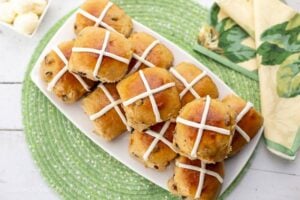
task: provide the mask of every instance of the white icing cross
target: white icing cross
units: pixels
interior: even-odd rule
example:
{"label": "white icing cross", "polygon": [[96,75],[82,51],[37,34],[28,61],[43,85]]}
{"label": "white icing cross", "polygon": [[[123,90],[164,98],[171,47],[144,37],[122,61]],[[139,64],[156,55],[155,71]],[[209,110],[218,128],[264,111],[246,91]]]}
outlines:
{"label": "white icing cross", "polygon": [[191,152],[191,157],[193,158],[197,158],[197,151],[201,141],[203,135],[203,131],[206,130],[212,131],[225,135],[230,135],[230,130],[213,126],[207,125],[206,124],[205,125],[208,114],[211,100],[210,96],[206,96],[206,100],[204,110],[202,115],[201,122],[199,123],[192,121],[187,120],[180,117],[177,117],[176,122],[179,123],[184,124],[184,125],[193,127],[198,129],[197,137],[194,144],[193,148]]}
{"label": "white icing cross", "polygon": [[106,51],[106,47],[107,48],[110,36],[110,32],[106,30],[105,35],[102,46],[101,50],[91,48],[73,47],[72,50],[73,52],[84,53],[91,53],[98,54],[99,56],[94,69],[93,74],[94,79],[98,80],[97,75],[100,69],[102,62],[104,56],[112,58],[120,62],[124,63],[128,65],[130,61],[129,59],[122,57],[119,56]]}
{"label": "white icing cross", "polygon": [[113,3],[112,2],[108,2],[100,14],[98,18],[94,16],[86,11],[82,9],[80,9],[79,8],[78,13],[91,20],[95,22],[94,26],[99,26],[99,25],[105,28],[110,31],[115,32],[117,32],[114,28],[107,24],[108,23],[103,22],[103,20],[106,15],[108,11],[113,5]]}
{"label": "white icing cross", "polygon": [[180,95],[180,99],[182,99],[187,92],[190,91],[193,96],[197,99],[199,99],[201,98],[198,93],[194,90],[193,86],[196,84],[203,78],[208,74],[204,71],[196,77],[189,83],[188,83],[186,79],[172,67],[170,70],[171,73],[179,80],[180,80],[185,87],[185,89],[181,91]]}
{"label": "white icing cross", "polygon": [[143,158],[146,162],[147,161],[151,153],[154,149],[155,147],[158,143],[160,141],[167,145],[167,146],[175,152],[177,152],[177,151],[174,147],[172,143],[164,137],[164,135],[170,126],[172,122],[171,120],[166,122],[165,122],[159,133],[156,132],[151,130],[146,130],[145,133],[155,138],[150,145],[143,156]]}
{"label": "white icing cross", "polygon": [[140,57],[138,54],[133,53],[133,59],[134,57],[137,61],[137,62],[130,71],[129,74],[131,74],[138,70],[138,68],[139,68],[141,64],[145,64],[148,67],[154,67],[156,66],[152,63],[146,60],[146,58],[154,47],[160,43],[160,41],[158,40],[156,40],[152,42],[145,50]]}
{"label": "white icing cross", "polygon": [[251,142],[249,141],[251,140],[247,133],[243,130],[237,125],[242,118],[248,113],[253,106],[253,104],[249,102],[248,101],[246,105],[243,109],[238,115],[236,119],[236,129],[247,142]]}
{"label": "white icing cross", "polygon": [[128,131],[131,131],[131,127],[129,127],[127,123],[126,118],[120,109],[118,105],[122,103],[121,99],[115,100],[114,99],[110,93],[105,86],[102,83],[98,85],[99,89],[100,87],[104,93],[111,103],[103,108],[98,112],[90,116],[90,120],[94,121],[95,120],[98,118],[99,118],[105,114],[110,110],[113,109],[117,112],[123,123],[126,127]]}
{"label": "white icing cross", "polygon": [[134,97],[123,102],[123,106],[127,106],[134,103],[135,102],[146,97],[149,97],[152,107],[155,117],[157,123],[162,121],[155,99],[153,95],[153,94],[158,93],[162,91],[175,86],[175,83],[173,82],[168,83],[161,86],[157,88],[153,89],[151,89],[147,80],[142,70],[141,71],[140,69],[139,74],[142,80],[146,90],[145,92],[138,95]]}
{"label": "white icing cross", "polygon": [[201,195],[204,183],[205,177],[206,174],[215,177],[222,185],[223,181],[223,178],[217,173],[213,171],[209,170],[206,169],[206,163],[203,161],[201,161],[201,167],[199,167],[182,163],[181,163],[177,161],[176,164],[176,166],[182,168],[199,172],[200,173],[199,177],[199,181],[197,189],[195,196],[195,199],[197,199],[201,197]]}
{"label": "white icing cross", "polygon": [[[53,78],[49,83],[47,89],[48,91],[52,91],[55,86],[57,83],[62,77],[67,71],[68,73],[68,61],[67,59],[62,52],[58,47],[54,47],[53,50],[59,57],[63,62],[65,65]],[[90,91],[90,89],[86,82],[78,75],[70,72],[80,83],[86,91]]]}

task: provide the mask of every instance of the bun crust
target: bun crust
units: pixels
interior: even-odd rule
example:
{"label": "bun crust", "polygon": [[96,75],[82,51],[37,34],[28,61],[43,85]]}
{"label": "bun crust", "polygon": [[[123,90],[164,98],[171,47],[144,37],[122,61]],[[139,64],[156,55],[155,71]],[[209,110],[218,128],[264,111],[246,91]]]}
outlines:
{"label": "bun crust", "polygon": [[[124,107],[129,125],[140,132],[144,130],[157,123],[156,119],[151,102],[148,96],[147,97],[140,99],[129,105]],[[153,94],[159,113],[160,117],[162,121],[166,121],[177,116],[181,106],[178,93],[175,85],[157,93]],[[117,86],[117,89],[123,102],[124,102],[147,91],[141,77],[140,72],[136,72],[119,82]],[[151,89],[158,88],[166,84],[174,83],[173,78],[167,70],[160,68],[155,67],[153,68],[148,68],[141,70],[145,77]]]}
{"label": "bun crust", "polygon": [[[215,84],[210,77],[206,75],[194,84],[192,88],[200,97],[204,97],[208,95],[212,98],[218,98],[219,94],[217,86]],[[185,62],[183,62],[179,64],[173,69],[178,73],[189,83],[190,83],[201,74],[202,74],[202,70],[201,70],[193,64]],[[183,96],[181,99],[182,106],[183,106],[195,99],[196,97],[188,90]],[[179,93],[183,92],[183,90],[187,87],[171,72],[174,77],[176,81],[176,86],[178,90]]]}
{"label": "bun crust", "polygon": [[[74,75],[67,71],[56,83],[52,90],[55,95],[65,103],[73,103],[77,101],[87,93],[87,91],[77,79]],[[47,54],[41,64],[40,71],[41,79],[47,83],[50,83],[53,78],[62,70],[65,65],[61,58],[57,55],[55,51],[52,50],[49,54]],[[68,61],[71,54],[74,41],[66,41],[59,44],[58,48],[63,54]],[[83,78],[85,82],[90,88],[96,84],[93,81]]]}
{"label": "bun crust", "polygon": [[[146,167],[154,168],[158,170],[164,170],[177,155],[173,150],[169,147],[164,142],[160,141],[157,143],[146,160],[143,157],[147,151],[154,140],[155,138],[146,133],[146,131],[142,132],[136,130],[131,134],[130,139],[129,150],[130,154],[137,158],[143,163],[144,163]],[[165,132],[163,137],[167,139],[170,143],[172,143],[174,131],[175,129],[175,123],[171,123],[166,132]],[[150,128],[152,129],[151,130],[157,133],[159,133],[163,127],[164,123],[160,123]]]}
{"label": "bun crust", "polygon": [[[95,128],[95,132],[101,136],[105,139],[109,141],[114,139],[123,133],[127,131],[127,127],[123,122],[116,110],[112,108],[102,116],[94,120],[93,119],[93,123]],[[90,116],[98,112],[102,109],[111,104],[111,102],[101,88],[97,87],[93,92],[83,99],[82,106],[86,114]],[[116,84],[102,84],[108,91],[115,101],[120,98],[116,89]],[[118,106],[121,111],[125,115],[123,110],[119,104]]]}
{"label": "bun crust", "polygon": [[[113,4],[107,12],[103,19],[103,22],[115,29],[118,32],[124,35],[125,37],[129,37],[132,31],[133,27],[133,23],[130,17],[120,8],[117,5]],[[102,12],[109,1],[107,0],[86,0],[84,4],[81,5],[81,9],[98,18]],[[78,35],[84,28],[95,25],[95,21],[91,20],[87,18],[81,14],[77,14],[75,23],[74,28],[76,34]]]}
{"label": "bun crust", "polygon": [[[213,163],[223,161],[226,157],[230,150],[230,143],[234,128],[235,122],[235,116],[234,112],[218,100],[212,99],[211,100],[207,117],[205,124],[226,130],[230,131],[230,135],[223,134],[213,131],[205,129],[203,130],[202,135],[198,148],[196,152],[196,157],[208,163]],[[194,146],[198,133],[199,129],[177,122],[176,129],[173,141],[175,146],[179,148],[179,153],[184,156],[191,157],[192,150]],[[184,106],[180,112],[179,117],[186,120],[195,122],[199,124],[202,118],[205,106],[207,99],[201,97],[201,99],[192,101]]]}
{"label": "bun crust", "polygon": [[[200,198],[195,198],[197,189],[199,184],[200,172],[188,169],[186,169],[176,166],[174,170],[174,176],[169,180],[168,185],[169,189],[173,194],[184,197],[187,199],[208,200],[216,200],[221,190],[222,185],[219,180],[212,176],[205,174],[204,181],[201,193]],[[206,164],[206,169],[215,172],[224,178],[224,162],[219,162],[215,164]],[[198,167],[201,167],[201,160],[190,160],[185,157],[181,156],[175,160],[177,162]]]}
{"label": "bun crust", "polygon": [[[167,69],[172,66],[173,60],[174,60],[172,52],[164,45],[160,43],[159,43],[153,47],[145,59],[154,65],[154,66]],[[132,45],[133,51],[136,55],[142,56],[145,51],[155,40],[157,39],[152,36],[146,33],[142,32],[136,32],[131,35],[129,39]],[[135,64],[136,64],[137,60],[133,58],[131,62],[129,68],[129,72]],[[138,69],[141,69],[148,68],[148,66],[142,63]]]}
{"label": "bun crust", "polygon": [[[260,113],[255,110],[256,109],[252,107],[237,124],[244,132],[246,132],[250,139],[254,138],[263,124],[263,118]],[[222,101],[224,104],[228,106],[235,111],[237,115],[244,109],[246,105],[246,101],[245,101],[241,98],[235,95],[227,95]],[[235,155],[236,154],[248,143],[242,135],[241,135],[236,129],[231,143],[232,147],[232,150],[229,155],[230,157]]]}
{"label": "bun crust", "polygon": [[[119,81],[126,73],[128,69],[128,64],[119,61],[113,58],[108,57],[104,55],[99,69],[99,70],[95,78],[93,75],[99,56],[98,54],[85,52],[75,52],[73,51],[70,60],[69,70],[75,73],[85,77],[92,80],[111,83]],[[95,27],[88,27],[82,30],[75,41],[74,47],[85,48],[90,48],[100,50],[102,47],[107,30],[101,28]],[[117,33],[110,32],[109,42],[106,48],[106,51],[126,59],[130,60],[132,56],[131,44],[126,38],[121,35]]]}

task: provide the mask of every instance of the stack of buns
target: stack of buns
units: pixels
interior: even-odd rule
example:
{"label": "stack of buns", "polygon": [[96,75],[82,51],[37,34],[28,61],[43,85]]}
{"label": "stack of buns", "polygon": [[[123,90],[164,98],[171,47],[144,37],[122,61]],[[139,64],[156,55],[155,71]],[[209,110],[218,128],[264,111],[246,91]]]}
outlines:
{"label": "stack of buns", "polygon": [[130,132],[129,153],[146,166],[158,170],[165,170],[171,162],[175,161],[174,176],[169,179],[168,186],[172,193],[192,199],[210,200],[218,197],[224,177],[224,160],[238,153],[256,134],[262,125],[263,119],[250,103],[233,94],[220,99],[218,88],[214,82],[205,71],[200,70],[197,66],[187,62],[182,62],[173,67],[173,52],[151,35],[141,32],[133,32],[133,24],[131,18],[120,8],[107,0],[86,0],[78,11],[74,28],[77,37],[72,41],[63,42],[53,49],[45,58],[41,66],[41,78],[48,83],[48,90],[52,92],[65,103],[73,103],[81,99],[83,109],[95,126],[95,132],[108,141],[112,140],[123,134]]}

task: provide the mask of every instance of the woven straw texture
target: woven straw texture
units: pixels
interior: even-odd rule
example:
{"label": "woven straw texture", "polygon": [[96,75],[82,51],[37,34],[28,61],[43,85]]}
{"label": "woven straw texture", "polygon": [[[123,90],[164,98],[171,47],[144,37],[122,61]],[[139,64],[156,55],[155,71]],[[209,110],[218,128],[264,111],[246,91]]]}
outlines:
{"label": "woven straw texture", "polygon": [[[151,183],[126,167],[110,156],[91,141],[60,113],[47,99],[30,80],[29,74],[40,54],[47,43],[71,13],[62,19],[53,27],[50,30],[41,41],[34,53],[28,67],[23,86],[22,97],[24,124],[27,142],[34,159],[40,170],[42,175],[53,189],[60,194],[63,199],[146,199],[177,199],[166,191]],[[247,78],[240,74],[220,65],[205,57],[193,52],[192,48],[196,42],[196,38],[199,28],[207,19],[208,11],[192,1],[182,0],[155,0],[151,1],[143,0],[116,0],[114,2],[124,9],[128,14],[138,21],[151,28],[178,45],[184,49],[203,63],[219,76],[242,97],[254,103],[257,108],[259,108],[259,94],[257,82]]]}

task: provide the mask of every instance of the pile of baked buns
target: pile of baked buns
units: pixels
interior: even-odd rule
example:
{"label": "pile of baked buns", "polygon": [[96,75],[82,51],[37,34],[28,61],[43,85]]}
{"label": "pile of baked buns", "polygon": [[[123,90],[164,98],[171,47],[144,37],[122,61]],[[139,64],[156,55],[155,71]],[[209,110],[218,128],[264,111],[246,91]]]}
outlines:
{"label": "pile of baked buns", "polygon": [[80,8],[77,13],[74,29],[76,36],[74,40],[63,42],[53,49],[42,62],[40,71],[41,77],[48,85],[48,90],[52,92],[65,103],[72,103],[82,99],[83,110],[94,124],[95,132],[108,141],[112,140],[123,134],[130,132],[129,153],[146,166],[158,170],[164,170],[171,162],[175,161],[174,176],[167,182],[171,193],[191,199],[212,200],[218,197],[224,177],[224,160],[235,155],[256,135],[263,123],[263,118],[254,108],[252,104],[234,95],[229,95],[220,100],[218,88],[208,74],[191,63],[182,62],[173,67],[173,56],[172,51],[154,37],[144,32],[133,32],[133,24],[131,18],[120,8],[107,0],[86,0]]}

